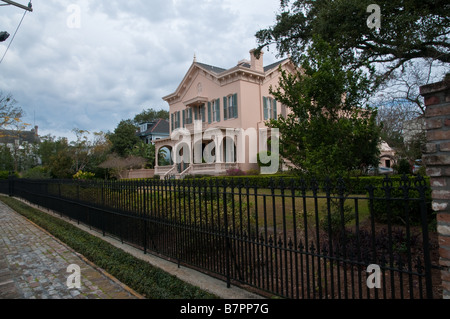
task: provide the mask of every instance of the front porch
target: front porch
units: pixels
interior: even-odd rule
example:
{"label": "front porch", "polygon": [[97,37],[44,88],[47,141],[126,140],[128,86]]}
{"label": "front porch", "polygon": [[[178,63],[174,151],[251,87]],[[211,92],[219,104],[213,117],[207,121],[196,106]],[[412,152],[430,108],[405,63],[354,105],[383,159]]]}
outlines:
{"label": "front porch", "polygon": [[[189,175],[208,175],[215,176],[226,175],[228,170],[235,169],[244,169],[245,164],[241,165],[237,163],[236,148],[235,142],[228,138],[224,138],[221,142],[217,142],[220,148],[216,149],[216,140],[178,141],[170,139],[159,140],[155,142],[156,151],[157,157],[155,169],[155,175],[160,176],[161,179],[182,179]],[[161,153],[165,154],[166,160],[161,164]]]}
{"label": "front porch", "polygon": [[202,164],[185,164],[181,163],[168,166],[159,166],[155,168],[155,175],[159,175],[161,179],[183,179],[189,175],[206,175],[217,176],[226,175],[228,170],[233,169],[239,169],[239,164],[235,163],[224,163]]}

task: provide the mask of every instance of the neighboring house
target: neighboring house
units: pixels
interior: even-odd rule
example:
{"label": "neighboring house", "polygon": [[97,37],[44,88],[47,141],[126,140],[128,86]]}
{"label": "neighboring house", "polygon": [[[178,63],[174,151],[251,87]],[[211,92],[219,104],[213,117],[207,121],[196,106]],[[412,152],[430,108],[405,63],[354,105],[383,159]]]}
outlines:
{"label": "neighboring house", "polygon": [[[183,157],[182,162],[176,160],[177,165],[162,167],[157,164],[155,173],[163,178],[174,174],[177,178],[187,175],[205,174],[216,175],[225,174],[228,169],[238,169],[245,171],[258,168],[256,157],[261,150],[259,144],[259,135],[260,129],[268,129],[264,122],[279,115],[286,115],[286,107],[277,102],[269,92],[271,86],[275,87],[279,85],[280,68],[292,73],[296,68],[289,58],[267,66],[263,65],[263,52],[257,60],[253,50],[250,53],[250,61],[243,60],[231,69],[225,69],[197,62],[195,58],[190,68],[179,86],[175,92],[163,98],[170,105],[170,133],[182,128],[191,135],[190,144],[180,149],[173,149],[180,141],[169,138],[155,142],[157,154],[162,148],[176,153],[176,158]],[[237,159],[238,151],[243,149],[236,138],[226,137],[227,129],[257,130],[258,136],[258,143],[249,143],[248,138],[244,144],[245,154],[239,154],[241,160]],[[194,134],[195,122],[198,125],[196,129],[202,133],[212,129],[220,130],[225,137],[220,140],[203,135],[198,139]],[[215,157],[213,164],[202,156],[206,150]],[[200,150],[200,159],[198,154],[195,150]],[[221,144],[216,147],[216,141]],[[263,147],[267,150],[267,145]]]}
{"label": "neighboring house", "polygon": [[159,140],[168,138],[170,135],[170,128],[169,121],[163,119],[159,119],[151,122],[143,123],[139,126],[139,131],[137,134],[139,138],[147,144],[155,144],[156,141]]}
{"label": "neighboring house", "polygon": [[381,171],[385,173],[389,173],[393,172],[393,166],[396,165],[397,159],[395,150],[389,146],[386,142],[382,141],[379,148],[380,150],[380,160],[379,167]]}
{"label": "neighboring house", "polygon": [[[405,145],[415,141],[419,135],[424,133],[426,128],[424,116],[420,116],[412,120],[405,121],[403,124],[403,128],[402,133]],[[397,164],[398,160],[398,155],[395,149],[391,148],[387,143],[383,141],[380,146],[380,150],[381,154],[380,159],[380,168],[393,168]]]}
{"label": "neighboring house", "polygon": [[6,145],[11,151],[22,148],[26,144],[35,144],[40,142],[40,138],[38,134],[38,126],[34,126],[36,127],[30,131],[26,131],[4,130],[0,130],[0,145]]}
{"label": "neighboring house", "polygon": [[41,164],[41,159],[31,150],[33,149],[28,146],[33,145],[40,143],[40,138],[38,134],[38,128],[36,125],[35,128],[29,131],[5,130],[0,130],[0,145],[6,146],[10,151],[13,156],[14,160],[14,166],[15,170],[20,169],[20,161],[19,157],[23,158],[26,157],[32,156],[34,164],[37,165]]}

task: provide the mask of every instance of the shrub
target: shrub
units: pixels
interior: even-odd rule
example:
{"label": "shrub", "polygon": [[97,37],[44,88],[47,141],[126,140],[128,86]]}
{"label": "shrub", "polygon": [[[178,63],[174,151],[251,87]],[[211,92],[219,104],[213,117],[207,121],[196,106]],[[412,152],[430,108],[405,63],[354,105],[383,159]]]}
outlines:
{"label": "shrub", "polygon": [[401,159],[395,167],[397,171],[397,173],[401,175],[406,174],[412,174],[412,169],[410,164],[408,160],[406,159]]}
{"label": "shrub", "polygon": [[[389,221],[399,224],[405,223],[406,219],[406,212],[409,212],[410,221],[415,224],[421,223],[421,202],[418,200],[420,197],[419,191],[415,189],[409,189],[408,192],[408,201],[403,200],[404,196],[404,190],[398,187],[393,187],[390,192],[390,199],[386,199],[386,191],[382,189],[376,189],[374,192],[374,197],[373,204],[371,208],[375,218],[377,221],[385,223]],[[431,195],[431,190],[427,188],[425,195],[428,222],[432,221],[432,212],[431,204],[432,200]]]}
{"label": "shrub", "polygon": [[247,175],[242,170],[238,169],[230,169],[226,171],[227,176],[242,176]]}
{"label": "shrub", "polygon": [[73,176],[73,179],[78,180],[91,180],[95,178],[95,174],[93,173],[88,172],[84,172],[80,170]]}
{"label": "shrub", "polygon": [[0,180],[5,180],[9,178],[10,173],[7,171],[0,171]]}
{"label": "shrub", "polygon": [[24,174],[23,172],[22,178],[29,179],[49,179],[51,178],[51,174],[49,173],[47,169],[41,166],[40,166],[29,169]]}
{"label": "shrub", "polygon": [[256,169],[250,169],[252,170],[248,170],[246,173],[247,176],[256,176],[260,175],[260,170]]}
{"label": "shrub", "polygon": [[[355,218],[352,207],[345,205],[344,204],[343,211],[341,211],[340,204],[338,200],[331,200],[330,210],[329,214],[325,206],[323,209],[323,216],[320,222],[321,227],[324,231],[328,233],[333,237],[338,237],[341,233],[345,231],[345,225],[351,221]],[[344,224],[344,227],[341,225]]]}
{"label": "shrub", "polygon": [[[268,163],[262,163],[260,159],[261,153],[258,153],[257,156],[257,162],[260,167],[270,167],[271,165],[271,161]],[[271,152],[269,151],[263,153],[269,157],[271,156]]]}

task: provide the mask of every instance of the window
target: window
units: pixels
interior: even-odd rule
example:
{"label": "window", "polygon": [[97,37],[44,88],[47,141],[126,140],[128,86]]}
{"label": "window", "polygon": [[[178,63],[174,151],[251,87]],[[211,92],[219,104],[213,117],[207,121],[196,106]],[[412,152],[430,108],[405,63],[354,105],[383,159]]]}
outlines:
{"label": "window", "polygon": [[264,116],[264,120],[277,119],[278,115],[277,114],[277,101],[274,99],[270,97],[263,97]]}
{"label": "window", "polygon": [[192,124],[193,122],[192,112],[192,108],[187,108],[187,109],[183,111],[183,120],[184,124]]}
{"label": "window", "polygon": [[147,129],[147,124],[142,124],[140,127],[140,132],[144,132],[147,131],[148,127]]}
{"label": "window", "polygon": [[220,99],[218,99],[210,102],[208,102],[208,122],[211,123],[215,122],[219,122],[221,121],[220,110]]}
{"label": "window", "polygon": [[233,94],[235,95],[229,95],[228,97],[224,97],[224,120],[238,118],[238,113],[237,98],[237,94]]}
{"label": "window", "polygon": [[171,121],[172,131],[178,128],[180,128],[181,124],[181,112],[179,111],[171,114]]}

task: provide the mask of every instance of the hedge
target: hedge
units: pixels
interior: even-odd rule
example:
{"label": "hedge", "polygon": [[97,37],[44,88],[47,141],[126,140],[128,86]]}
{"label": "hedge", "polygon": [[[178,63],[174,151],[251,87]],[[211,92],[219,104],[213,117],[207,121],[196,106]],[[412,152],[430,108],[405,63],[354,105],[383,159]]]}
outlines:
{"label": "hedge", "polygon": [[[304,184],[309,190],[313,180],[311,176],[279,175],[268,175],[246,176],[221,176],[217,177],[205,176],[187,179],[190,181],[201,181],[202,185],[205,181],[208,185],[211,181],[215,184],[217,180],[220,183],[224,182],[228,184],[241,185],[247,185],[250,187],[271,188],[269,187],[280,188],[281,184],[286,188],[291,187],[293,182],[296,187],[300,187]],[[344,179],[344,186],[347,191],[353,194],[367,194],[369,185],[377,189],[381,189],[384,186],[385,176],[363,176],[361,177],[352,177]],[[399,187],[403,176],[396,175],[388,177],[394,187]],[[320,189],[324,190],[326,184],[323,179],[317,181]],[[408,176],[410,182],[413,186],[416,176]],[[426,185],[429,186],[430,181],[428,177],[424,177]],[[337,184],[336,180],[330,181],[336,190]]]}
{"label": "hedge", "polygon": [[[373,194],[375,199],[371,208],[372,211],[376,220],[383,223],[405,224],[407,219],[412,225],[421,223],[421,201],[419,201],[420,195],[418,190],[413,188],[409,189],[406,191],[398,187],[398,184],[395,188],[394,186],[388,191],[389,195],[389,200],[385,189],[376,189]],[[427,214],[427,224],[434,220],[434,213],[432,209],[432,200],[431,189],[428,187],[425,191],[424,197],[425,199],[425,206]]]}

